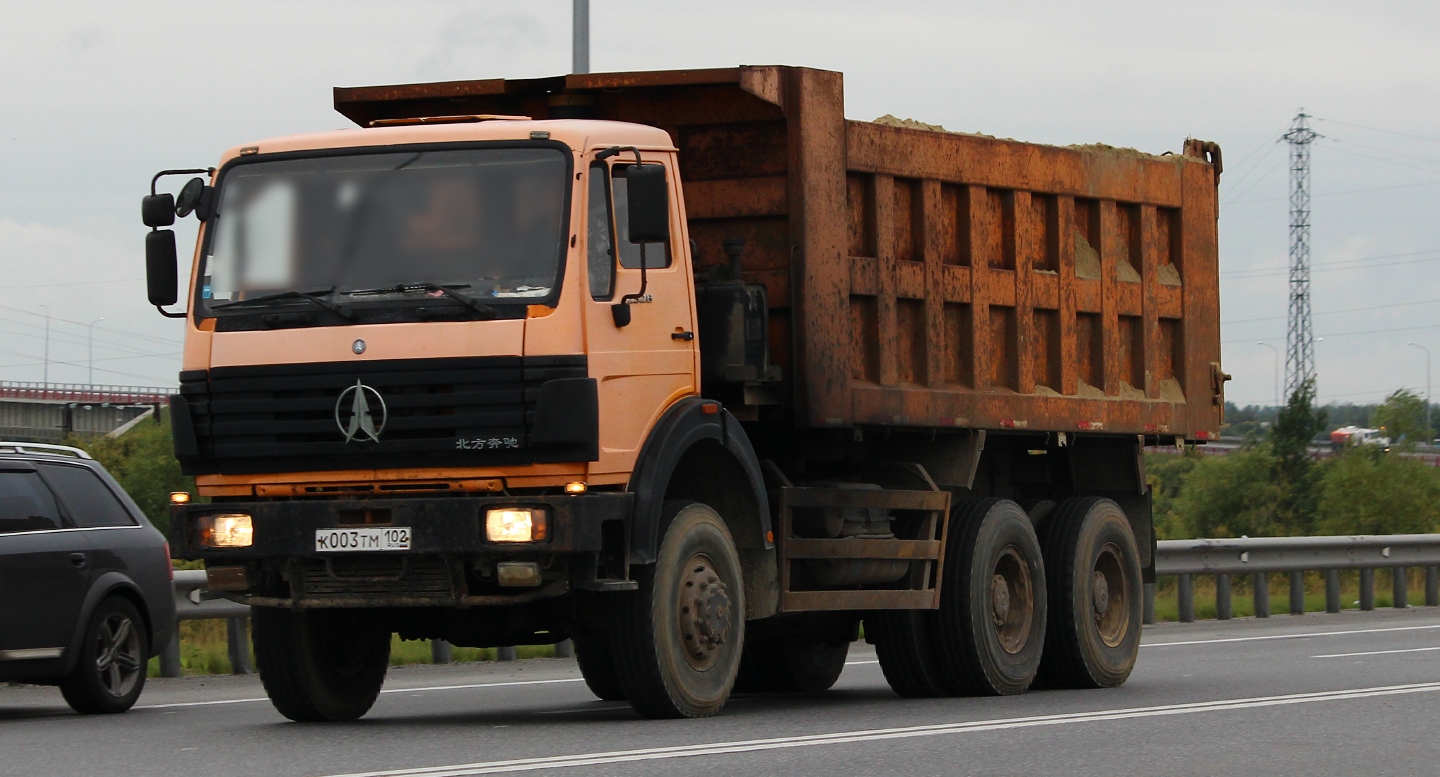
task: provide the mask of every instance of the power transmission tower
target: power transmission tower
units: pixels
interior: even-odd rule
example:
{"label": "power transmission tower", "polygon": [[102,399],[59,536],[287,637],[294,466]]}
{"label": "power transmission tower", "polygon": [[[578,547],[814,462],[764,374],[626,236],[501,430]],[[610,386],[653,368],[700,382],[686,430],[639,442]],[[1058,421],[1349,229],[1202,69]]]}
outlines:
{"label": "power transmission tower", "polygon": [[1309,117],[1302,109],[1283,138],[1290,146],[1290,209],[1289,296],[1287,343],[1285,370],[1285,396],[1290,397],[1307,381],[1316,379],[1316,372],[1310,289],[1310,144],[1321,136],[1309,128]]}

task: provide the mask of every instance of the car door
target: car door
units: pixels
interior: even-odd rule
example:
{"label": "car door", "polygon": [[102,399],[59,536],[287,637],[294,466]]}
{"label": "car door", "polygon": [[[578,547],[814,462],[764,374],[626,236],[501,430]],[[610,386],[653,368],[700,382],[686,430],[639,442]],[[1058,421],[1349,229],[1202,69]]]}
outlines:
{"label": "car door", "polygon": [[74,634],[89,581],[89,554],[84,533],[63,525],[56,501],[31,463],[0,460],[0,660],[59,658]]}
{"label": "car door", "polygon": [[[647,429],[671,402],[697,391],[693,307],[689,264],[679,249],[688,243],[673,205],[678,199],[671,167],[671,240],[667,243],[651,243],[644,245],[645,293],[630,304],[630,323],[617,326],[611,308],[626,295],[641,292],[641,246],[628,240],[627,174],[631,164],[618,162],[593,162],[588,169],[587,196],[587,264],[586,335],[590,374],[599,381],[600,407],[600,459],[590,467],[591,474],[630,472]],[[646,155],[647,164],[659,161]]]}

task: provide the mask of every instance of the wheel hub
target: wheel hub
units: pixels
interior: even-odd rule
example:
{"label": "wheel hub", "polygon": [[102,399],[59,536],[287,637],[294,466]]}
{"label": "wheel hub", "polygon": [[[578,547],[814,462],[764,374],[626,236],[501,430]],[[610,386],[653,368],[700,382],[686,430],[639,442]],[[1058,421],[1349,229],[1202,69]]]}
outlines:
{"label": "wheel hub", "polygon": [[726,643],[730,628],[731,603],[726,584],[719,577],[708,558],[698,555],[692,558],[680,580],[678,602],[678,623],[687,660],[698,669],[708,668],[718,657],[720,648]]}
{"label": "wheel hub", "polygon": [[1010,598],[1009,587],[1004,576],[997,574],[992,577],[992,618],[997,626],[1003,626],[1008,617],[1010,609]]}
{"label": "wheel hub", "polygon": [[1093,573],[1092,592],[1092,602],[1096,621],[1102,621],[1108,612],[1110,603],[1108,584],[1103,573],[1097,571]]}
{"label": "wheel hub", "polygon": [[1136,594],[1128,587],[1124,571],[1124,553],[1115,543],[1106,543],[1095,557],[1091,578],[1091,600],[1093,617],[1100,640],[1108,647],[1119,647],[1129,630],[1130,611],[1134,603],[1132,597]]}
{"label": "wheel hub", "polygon": [[1033,585],[1028,564],[1018,548],[1012,545],[1008,545],[1001,550],[992,571],[991,588],[992,621],[995,628],[995,637],[1004,651],[1011,654],[1019,653],[1028,643],[1034,614]]}

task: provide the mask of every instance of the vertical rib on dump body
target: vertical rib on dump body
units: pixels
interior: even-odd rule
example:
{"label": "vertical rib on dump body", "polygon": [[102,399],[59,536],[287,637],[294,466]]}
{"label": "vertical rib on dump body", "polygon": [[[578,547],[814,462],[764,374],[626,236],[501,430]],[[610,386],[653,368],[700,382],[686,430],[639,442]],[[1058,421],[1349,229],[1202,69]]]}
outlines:
{"label": "vertical rib on dump body", "polygon": [[1155,156],[1101,146],[1064,148],[844,119],[842,74],[803,68],[768,66],[709,70],[574,75],[544,79],[475,81],[335,89],[336,109],[363,126],[382,119],[469,114],[517,114],[540,118],[593,118],[649,124],[665,129],[676,144],[697,269],[725,263],[722,240],[744,237],[743,279],[766,285],[769,294],[771,359],[780,366],[796,425],[1009,428],[1207,437],[1218,433],[1224,399],[1219,346],[1216,205],[1219,149],[1192,141],[1181,155]]}

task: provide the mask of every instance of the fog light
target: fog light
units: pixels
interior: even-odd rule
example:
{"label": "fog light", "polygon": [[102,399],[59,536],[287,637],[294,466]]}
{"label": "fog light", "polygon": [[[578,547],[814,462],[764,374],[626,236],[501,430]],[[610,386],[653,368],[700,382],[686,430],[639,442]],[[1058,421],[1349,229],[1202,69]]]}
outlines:
{"label": "fog light", "polygon": [[503,587],[534,587],[541,585],[541,578],[539,566],[536,562],[501,562],[496,565],[496,574],[498,584]]}
{"label": "fog light", "polygon": [[587,483],[577,481],[568,483],[565,485],[564,489],[567,494],[584,494],[587,490]]}
{"label": "fog light", "polygon": [[170,495],[170,500],[171,504],[179,505],[188,504],[191,500],[191,495],[187,492],[172,492]]}
{"label": "fog light", "polygon": [[528,542],[544,540],[547,535],[546,529],[545,510],[538,508],[499,508],[488,510],[486,514],[486,532],[488,540],[492,542]]}
{"label": "fog light", "polygon": [[198,546],[208,548],[238,548],[251,547],[253,540],[253,524],[251,515],[235,513],[198,516],[196,525]]}

